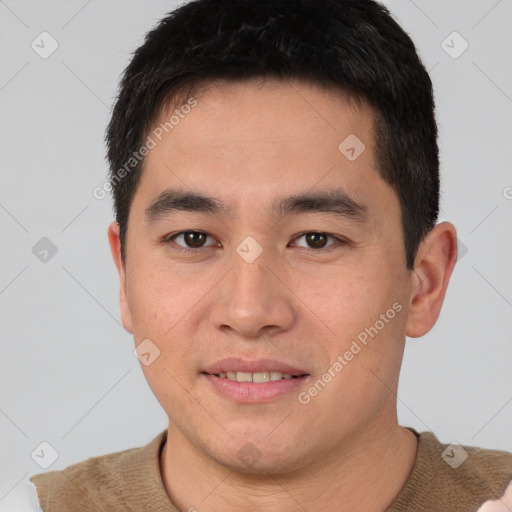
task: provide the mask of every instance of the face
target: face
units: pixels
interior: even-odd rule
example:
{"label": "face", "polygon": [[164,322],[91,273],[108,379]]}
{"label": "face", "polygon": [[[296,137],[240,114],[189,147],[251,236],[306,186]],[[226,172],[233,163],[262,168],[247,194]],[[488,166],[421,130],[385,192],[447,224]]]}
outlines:
{"label": "face", "polygon": [[[125,327],[133,333],[136,344],[150,342],[151,364],[141,365],[150,386],[169,418],[169,435],[227,467],[243,471],[278,471],[311,467],[348,448],[361,433],[396,421],[394,395],[403,351],[412,280],[405,263],[399,203],[393,189],[378,176],[374,154],[371,109],[356,106],[341,94],[296,82],[267,82],[263,85],[250,81],[242,83],[217,83],[194,98],[198,102],[165,133],[146,157],[145,168],[131,207],[127,234],[126,261],[120,263],[122,316]],[[163,112],[158,124],[168,121],[173,112]]]}

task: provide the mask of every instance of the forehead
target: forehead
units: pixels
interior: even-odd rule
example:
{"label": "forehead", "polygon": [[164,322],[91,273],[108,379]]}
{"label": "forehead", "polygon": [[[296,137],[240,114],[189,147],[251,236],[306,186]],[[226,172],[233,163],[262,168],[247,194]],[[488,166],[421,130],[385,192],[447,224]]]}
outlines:
{"label": "forehead", "polygon": [[[197,103],[196,107],[180,121],[181,130],[176,126],[172,128],[174,143],[183,148],[191,146],[197,149],[196,141],[190,140],[182,127],[192,128],[201,142],[216,145],[227,144],[233,146],[265,144],[270,147],[273,142],[281,141],[279,145],[285,150],[283,143],[286,139],[289,146],[299,148],[305,140],[315,141],[324,138],[328,132],[327,144],[338,141],[350,133],[357,132],[370,146],[373,138],[373,111],[364,101],[334,87],[293,80],[250,79],[237,82],[219,80],[196,86],[191,95]],[[163,126],[176,112],[183,109],[183,96],[179,95],[175,102],[171,101],[160,110],[155,126]]]}
{"label": "forehead", "polygon": [[177,104],[170,104],[160,112],[149,136],[157,131],[156,144],[146,157],[140,186],[147,200],[153,199],[165,189],[173,185],[224,198],[228,206],[238,202],[247,208],[265,196],[267,204],[272,196],[283,196],[283,190],[298,194],[317,188],[342,187],[356,201],[365,188],[371,193],[385,192],[393,194],[377,173],[373,145],[373,112],[364,102],[359,102],[340,91],[303,82],[250,80],[242,82],[217,81],[191,94],[193,108],[184,108]]}

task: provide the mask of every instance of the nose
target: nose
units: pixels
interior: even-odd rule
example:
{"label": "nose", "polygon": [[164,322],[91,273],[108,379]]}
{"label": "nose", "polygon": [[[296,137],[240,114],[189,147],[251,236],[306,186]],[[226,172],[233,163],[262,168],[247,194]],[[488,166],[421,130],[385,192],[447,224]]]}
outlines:
{"label": "nose", "polygon": [[211,311],[211,320],[216,328],[227,332],[232,331],[240,337],[251,339],[256,339],[290,329],[294,322],[296,309],[294,305],[295,298],[292,291],[286,286],[286,270],[280,265],[276,255],[272,255],[269,251],[263,250],[256,260],[251,262],[245,260],[236,253],[232,257],[233,267],[216,289],[215,302]]}

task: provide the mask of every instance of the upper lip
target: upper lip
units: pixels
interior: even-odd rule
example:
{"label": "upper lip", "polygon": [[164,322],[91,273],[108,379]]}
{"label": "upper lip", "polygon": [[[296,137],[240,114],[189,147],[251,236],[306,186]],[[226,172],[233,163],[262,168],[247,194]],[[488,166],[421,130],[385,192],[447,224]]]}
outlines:
{"label": "upper lip", "polygon": [[218,374],[222,372],[248,372],[252,373],[267,372],[273,371],[294,376],[308,375],[308,372],[281,361],[270,359],[247,360],[231,357],[233,358],[227,358],[216,361],[204,367],[203,372],[210,374]]}

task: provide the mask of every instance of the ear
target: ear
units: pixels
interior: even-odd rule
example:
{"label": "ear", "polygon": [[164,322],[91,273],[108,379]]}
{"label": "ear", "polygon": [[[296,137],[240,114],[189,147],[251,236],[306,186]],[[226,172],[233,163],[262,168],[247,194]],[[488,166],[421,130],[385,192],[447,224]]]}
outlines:
{"label": "ear", "polygon": [[410,337],[418,337],[422,336],[432,329],[438,319],[449,281],[457,259],[457,243],[456,228],[450,223],[444,222],[437,225],[426,237],[420,245],[417,253],[413,270],[411,274],[412,281],[408,320],[406,326],[406,335]]}
{"label": "ear", "polygon": [[124,327],[128,332],[133,333],[130,313],[126,290],[126,267],[125,262],[122,258],[121,253],[121,245],[119,224],[114,221],[109,225],[108,232],[108,237],[113,259],[118,271],[120,280],[120,305],[122,322]]}

